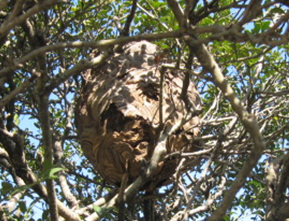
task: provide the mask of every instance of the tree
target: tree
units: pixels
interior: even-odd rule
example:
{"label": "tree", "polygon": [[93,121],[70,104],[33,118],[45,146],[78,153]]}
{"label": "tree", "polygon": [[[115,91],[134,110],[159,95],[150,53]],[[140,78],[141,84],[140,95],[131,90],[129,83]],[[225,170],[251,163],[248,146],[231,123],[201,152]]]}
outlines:
{"label": "tree", "polygon": [[[52,0],[42,1],[30,0],[26,1],[2,0],[0,4],[0,43],[1,47],[0,94],[0,161],[1,171],[0,216],[2,220],[55,220],[60,219],[75,220],[238,220],[247,216],[253,220],[286,220],[289,216],[289,160],[288,153],[289,139],[288,60],[289,2],[280,0],[270,1],[221,0],[201,1],[192,0],[182,1],[173,0],[161,1],[146,0],[120,1],[60,1]],[[153,55],[156,65],[156,71],[161,73],[162,68],[183,72],[183,87],[181,99],[184,103],[188,100],[190,92],[185,85],[195,84],[202,101],[202,110],[193,116],[199,115],[200,122],[196,126],[201,132],[190,139],[199,148],[188,152],[178,151],[155,156],[158,163],[174,157],[178,160],[167,184],[158,185],[148,193],[142,187],[146,181],[150,181],[157,169],[153,167],[153,157],[145,163],[139,176],[120,187],[110,183],[98,174],[84,155],[78,139],[75,115],[79,107],[77,103],[86,84],[85,74],[95,69],[100,70],[103,64],[112,59],[117,53],[122,54],[125,45],[136,43],[142,40],[156,44],[159,52]],[[186,134],[185,121],[171,133]],[[150,168],[154,174],[143,175]],[[157,97],[162,99],[159,84]],[[160,148],[157,143],[153,152]],[[160,54],[166,54],[166,58],[161,58]],[[160,103],[159,110],[165,107]]]}

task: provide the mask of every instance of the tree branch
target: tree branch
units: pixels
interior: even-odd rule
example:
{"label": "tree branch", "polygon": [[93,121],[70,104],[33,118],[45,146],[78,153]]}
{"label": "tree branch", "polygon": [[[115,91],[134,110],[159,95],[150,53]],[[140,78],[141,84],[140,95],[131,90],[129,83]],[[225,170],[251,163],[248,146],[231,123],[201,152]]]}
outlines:
{"label": "tree branch", "polygon": [[82,60],[71,69],[59,74],[54,78],[52,80],[50,84],[45,87],[45,92],[50,92],[55,88],[72,76],[79,74],[83,71],[87,69],[92,68],[99,65],[103,64],[109,56],[111,54],[107,51],[105,51],[98,56],[88,61],[89,60]]}
{"label": "tree branch", "polygon": [[7,221],[6,212],[5,214],[4,208],[3,210],[1,203],[0,206],[0,217],[1,221]]}
{"label": "tree branch", "polygon": [[215,194],[210,196],[207,200],[205,204],[194,209],[189,210],[188,215],[193,215],[199,212],[205,211],[210,208],[210,207],[218,197],[222,196],[223,192],[224,189],[227,181],[225,177],[222,177],[221,180],[221,182],[216,193]]}
{"label": "tree branch", "polygon": [[[103,63],[109,55],[110,54],[106,52],[99,55],[99,56],[88,61],[89,60],[82,60],[72,68],[66,71],[55,76],[49,84],[44,86],[41,91],[42,93],[45,92],[49,93],[50,92],[62,83],[72,76],[76,75],[87,69],[92,68]],[[37,75],[33,75],[32,77],[24,82],[18,87],[16,88],[7,95],[4,98],[0,100],[0,108],[5,106],[7,104],[19,94],[23,92],[29,87],[30,87],[35,79],[36,79]]]}
{"label": "tree branch", "polygon": [[184,14],[182,9],[180,5],[177,1],[173,0],[167,0],[168,5],[174,14],[175,18],[176,18],[178,23],[180,27],[185,27]]}
{"label": "tree branch", "polygon": [[[45,153],[44,156],[45,157],[44,162],[44,168],[45,170],[49,170],[52,168],[53,164],[53,147],[51,127],[50,122],[50,118],[48,100],[49,94],[44,94],[43,92],[43,88],[45,84],[45,76],[41,76],[39,79],[37,87],[36,92],[38,96],[38,111],[40,123],[42,131],[43,145]],[[58,211],[56,201],[56,194],[55,189],[54,182],[52,179],[48,178],[46,182],[47,184],[47,189],[49,194],[48,198],[51,220],[57,221],[58,219]]]}
{"label": "tree branch", "polygon": [[154,40],[166,38],[176,38],[181,37],[181,33],[182,34],[180,30],[175,30],[177,31],[173,31],[161,33],[155,33],[138,35],[134,36],[124,37],[116,39],[111,39],[103,40],[88,42],[84,41],[66,42],[60,42],[53,45],[49,45],[40,47],[37,49],[27,54],[18,60],[13,62],[19,66],[9,67],[3,68],[0,72],[0,78],[2,77],[11,71],[15,71],[20,68],[21,64],[23,64],[32,59],[49,51],[52,51],[64,48],[98,48],[102,50],[105,50],[115,45],[122,44],[120,45],[125,44],[133,41],[148,40]]}
{"label": "tree branch", "polygon": [[[1,204],[0,202],[0,220],[2,217],[2,220],[7,220],[6,213],[9,214],[11,214],[15,209],[16,204],[17,204],[25,192],[25,190],[23,190],[18,192],[17,192],[10,197],[8,202],[5,204]],[[12,166],[11,165],[8,153],[2,148],[0,148],[0,164],[5,168],[11,173],[14,180],[18,186],[22,186],[23,184],[21,178],[16,175],[14,170]]]}
{"label": "tree branch", "polygon": [[262,1],[260,0],[251,0],[251,1],[248,5],[245,11],[244,12],[243,17],[239,23],[240,27],[241,26],[249,22],[254,18],[258,17],[262,12],[262,8],[261,5]]}
{"label": "tree branch", "polygon": [[[58,178],[60,186],[64,195],[64,197],[68,203],[69,206],[72,207],[78,207],[78,201],[74,195],[73,195],[67,182],[66,175],[63,169],[59,174],[59,178]],[[57,140],[57,141],[54,142],[55,154],[55,160],[56,164],[60,167],[62,167],[62,165],[61,161],[63,156],[62,141]]]}
{"label": "tree branch", "polygon": [[[39,196],[43,198],[47,201],[48,199],[48,193],[45,187],[27,165],[25,159],[15,152],[13,147],[6,147],[9,146],[15,146],[14,142],[12,141],[7,141],[15,138],[15,136],[13,137],[4,139],[5,143],[5,149],[10,151],[8,152],[6,153],[3,149],[0,149],[0,156],[7,156],[7,154],[8,153],[13,167],[16,175],[14,177],[15,183],[19,186],[31,185],[31,187]],[[59,214],[67,220],[76,221],[80,221],[80,217],[75,213],[62,204],[63,203],[58,200],[56,200],[56,205],[58,209],[59,213]],[[0,133],[1,140],[3,141],[3,139]],[[22,147],[18,145],[18,149]]]}
{"label": "tree branch", "polygon": [[137,8],[137,0],[133,0],[132,5],[131,11],[127,18],[126,22],[122,30],[121,31],[120,36],[129,36],[130,32],[130,26],[134,18],[135,13]]}
{"label": "tree branch", "polygon": [[265,143],[262,136],[256,119],[254,115],[247,112],[242,105],[240,101],[227,81],[223,75],[220,68],[216,62],[213,57],[208,51],[204,45],[198,45],[192,42],[192,38],[188,36],[185,36],[185,40],[189,46],[193,49],[199,61],[204,68],[209,72],[210,72],[214,80],[214,84],[222,91],[224,95],[229,101],[231,105],[234,110],[238,115],[244,127],[250,135],[253,142],[254,146],[250,155],[245,162],[243,166],[229,190],[226,193],[224,199],[214,213],[207,219],[210,220],[221,220],[226,211],[231,205],[232,201],[233,201],[238,190],[242,187],[250,173],[254,167],[257,163],[262,153],[265,148]]}
{"label": "tree branch", "polygon": [[58,1],[56,0],[45,0],[47,1],[42,1],[38,3],[30,9],[24,14],[23,14],[18,17],[11,16],[8,20],[3,23],[0,28],[0,41],[9,33],[12,28],[23,23],[26,19],[43,10],[56,4],[57,4]]}
{"label": "tree branch", "polygon": [[18,87],[11,91],[10,93],[0,100],[0,109],[10,102],[12,100],[20,93],[24,92],[33,82],[35,80],[36,76],[32,76],[32,77],[25,81]]}

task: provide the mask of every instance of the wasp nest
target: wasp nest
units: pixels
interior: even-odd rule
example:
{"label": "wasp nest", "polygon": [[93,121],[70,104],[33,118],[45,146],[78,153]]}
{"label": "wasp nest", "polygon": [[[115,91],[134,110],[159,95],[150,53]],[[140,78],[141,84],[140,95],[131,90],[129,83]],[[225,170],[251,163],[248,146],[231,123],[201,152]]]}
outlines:
{"label": "wasp nest", "polygon": [[[181,95],[185,73],[176,69],[166,69],[164,73],[162,104],[160,101],[160,86],[161,76],[160,65],[156,64],[155,56],[157,52],[157,46],[147,41],[129,43],[123,47],[124,51],[120,53],[116,53],[102,66],[84,72],[85,83],[82,89],[76,112],[78,135],[84,154],[92,164],[98,173],[107,181],[120,186],[123,174],[128,173],[130,183],[139,176],[142,170],[142,162],[150,160],[159,135],[160,114],[159,109],[162,105],[162,114],[165,126],[172,126],[182,119],[187,114],[189,109],[200,105],[201,101],[194,84],[190,82],[187,91],[187,101],[192,107],[186,107]],[[195,149],[191,140],[199,134],[199,119],[196,115],[180,127],[167,141],[166,147],[168,153],[179,151],[187,152]],[[169,178],[176,168],[176,161],[165,161],[161,163],[159,172],[154,179],[156,185]]]}

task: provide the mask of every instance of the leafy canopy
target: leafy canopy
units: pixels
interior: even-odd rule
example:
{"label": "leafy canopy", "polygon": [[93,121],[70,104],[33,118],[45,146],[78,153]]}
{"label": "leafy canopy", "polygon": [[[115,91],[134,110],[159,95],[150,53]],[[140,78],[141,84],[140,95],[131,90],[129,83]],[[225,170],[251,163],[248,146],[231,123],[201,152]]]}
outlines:
{"label": "leafy canopy", "polygon": [[[0,65],[0,171],[0,216],[2,220],[45,220],[63,218],[67,220],[93,219],[110,220],[124,219],[129,220],[172,220],[194,220],[198,219],[231,220],[252,219],[283,220],[289,217],[288,208],[289,161],[288,154],[289,141],[288,58],[289,2],[281,0],[219,0],[179,0],[156,1],[152,0],[67,1],[48,0],[44,1],[32,0],[25,1],[1,0],[0,5]],[[92,59],[93,52],[109,54],[120,45],[138,40],[148,40],[158,45],[161,51],[166,51],[169,62],[192,71],[189,80],[195,82],[203,100],[203,111],[200,117],[201,135],[194,140],[201,142],[201,150],[187,155],[180,153],[180,164],[172,178],[172,184],[160,188],[150,195],[138,190],[130,195],[125,191],[126,203],[116,201],[120,192],[113,186],[105,182],[94,170],[82,153],[78,140],[74,119],[74,109],[83,83],[82,72],[98,65],[98,61]],[[184,159],[190,164],[182,165]],[[154,208],[146,209],[146,205]]]}

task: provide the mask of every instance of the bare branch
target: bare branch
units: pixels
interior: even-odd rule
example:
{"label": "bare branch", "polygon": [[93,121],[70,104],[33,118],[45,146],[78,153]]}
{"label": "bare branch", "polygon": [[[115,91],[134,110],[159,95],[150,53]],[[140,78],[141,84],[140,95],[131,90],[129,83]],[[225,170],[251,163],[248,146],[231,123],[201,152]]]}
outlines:
{"label": "bare branch", "polygon": [[[45,153],[44,157],[45,157],[44,163],[48,171],[53,165],[53,148],[52,135],[50,121],[49,107],[48,102],[48,98],[49,94],[43,94],[43,88],[45,84],[46,79],[44,78],[47,76],[42,76],[38,79],[38,83],[36,91],[38,96],[38,108],[39,116],[42,132],[43,140],[43,144]],[[56,194],[55,190],[54,181],[51,179],[47,179],[47,189],[49,194],[48,198],[51,220],[58,220],[58,211],[56,201]]]}
{"label": "bare branch", "polygon": [[127,18],[126,22],[122,30],[121,31],[120,36],[129,36],[130,32],[130,27],[132,22],[134,18],[135,13],[137,8],[137,0],[133,0],[132,5],[132,7],[130,13]]}
{"label": "bare branch", "polygon": [[[41,92],[50,92],[56,87],[60,84],[64,82],[69,78],[72,76],[76,75],[87,69],[92,68],[103,63],[106,59],[108,57],[109,53],[105,52],[100,55],[99,56],[88,61],[89,60],[82,60],[72,68],[64,72],[59,74],[55,77],[54,77],[49,85],[47,85],[43,88],[42,88]],[[2,99],[0,101],[0,108],[6,105],[7,104],[19,94],[25,91],[33,82],[36,79],[37,75],[35,75],[29,79],[21,84],[20,86],[16,88]]]}
{"label": "bare branch", "polygon": [[179,3],[175,0],[167,0],[167,2],[169,6],[174,14],[176,19],[177,19],[177,23],[178,22],[180,27],[185,27],[186,21],[183,20],[185,19],[184,16],[183,11]]}
{"label": "bare branch", "polygon": [[[44,198],[46,201],[48,198],[48,194],[46,189],[36,176],[27,165],[27,163],[20,163],[23,161],[18,159],[19,165],[21,166],[25,173],[20,175],[22,176],[14,175],[14,178],[15,182],[19,187],[28,185],[32,185],[32,187],[39,196]],[[79,221],[80,217],[65,206],[64,207],[63,203],[58,200],[56,200],[56,204],[59,212],[61,216],[65,218],[66,220]],[[4,149],[0,148],[0,157],[4,156],[8,157],[8,154]],[[16,173],[18,172],[19,174],[19,171],[16,167],[15,171]],[[14,159],[16,158],[11,155],[9,156]],[[14,165],[12,161],[12,166],[15,167],[15,163]],[[16,161],[18,160],[13,160]]]}
{"label": "bare branch", "polygon": [[[128,43],[128,42],[144,40],[155,40],[165,38],[176,38],[181,36],[181,31],[179,30],[175,30],[177,31],[173,31],[161,33],[156,33],[139,35],[119,38],[117,39],[110,39],[97,41],[87,42],[83,41],[67,42],[60,42],[53,45],[51,45],[40,47],[29,53],[24,56],[17,61],[13,61],[17,64],[23,64],[32,59],[49,51],[53,51],[58,49],[67,48],[98,48],[102,50],[104,50],[115,45],[120,45]],[[20,67],[9,67],[2,69],[0,72],[0,77],[2,77],[8,73],[8,72],[17,70]]]}
{"label": "bare branch", "polygon": [[109,56],[111,54],[107,51],[103,52],[105,53],[102,53],[98,56],[88,61],[89,60],[82,60],[71,69],[68,70],[58,75],[53,79],[52,80],[50,84],[45,87],[45,91],[48,92],[50,92],[55,88],[72,76],[79,74],[83,71],[87,69],[95,67],[104,63]]}
{"label": "bare branch", "polygon": [[223,176],[221,179],[221,182],[216,193],[215,194],[210,196],[207,200],[205,204],[189,211],[188,214],[189,215],[193,215],[199,212],[205,211],[209,209],[210,207],[218,197],[222,196],[223,192],[224,188],[225,189],[226,180]]}
{"label": "bare branch", "polygon": [[254,18],[258,17],[258,15],[262,13],[261,0],[252,0],[248,5],[245,11],[244,12],[243,17],[239,23],[241,26],[252,20]]}
{"label": "bare branch", "polygon": [[54,5],[59,1],[56,0],[50,0],[46,1],[43,1],[39,3],[38,3],[30,9],[24,14],[23,14],[18,17],[11,16],[8,20],[3,23],[0,28],[0,39],[1,39],[7,35],[12,28],[23,23],[26,19],[39,12],[42,10],[43,10]]}
{"label": "bare branch", "polygon": [[0,108],[4,107],[7,104],[19,94],[23,92],[30,86],[31,86],[31,85],[36,77],[37,76],[34,76],[24,82],[18,87],[16,88],[3,98],[0,101]]}
{"label": "bare branch", "polygon": [[222,91],[224,95],[229,101],[232,107],[238,115],[244,126],[250,135],[253,141],[255,146],[252,150],[251,155],[250,155],[237,176],[230,189],[227,191],[223,201],[216,211],[207,219],[209,220],[220,220],[230,206],[235,196],[238,191],[243,185],[247,177],[251,171],[258,161],[262,153],[265,148],[265,143],[262,136],[256,119],[254,115],[250,114],[245,110],[240,101],[227,81],[224,77],[218,65],[212,56],[208,51],[204,45],[200,45],[192,44],[191,38],[185,37],[185,39],[190,47],[192,47],[199,61],[204,68],[212,74],[214,81],[215,85]]}
{"label": "bare branch", "polygon": [[[74,195],[72,193],[68,184],[65,172],[62,170],[59,175],[59,177],[58,179],[63,193],[65,198],[68,203],[69,206],[73,208],[78,207],[78,201]],[[60,141],[56,141],[54,142],[55,154],[55,161],[57,165],[62,166],[61,161],[63,153],[62,144],[62,142]]]}
{"label": "bare branch", "polygon": [[173,31],[171,30],[173,29],[168,26],[167,25],[166,23],[162,22],[158,16],[158,15],[155,10],[154,7],[151,6],[153,5],[149,5],[151,9],[152,11],[153,9],[153,11],[155,15],[154,15],[147,10],[138,3],[137,4],[138,8],[140,8],[142,12],[143,12],[148,16],[153,19],[158,21],[160,24],[161,25],[167,30],[169,31]]}
{"label": "bare branch", "polygon": [[0,217],[1,221],[7,221],[7,217],[5,212],[1,204],[0,205]]}

